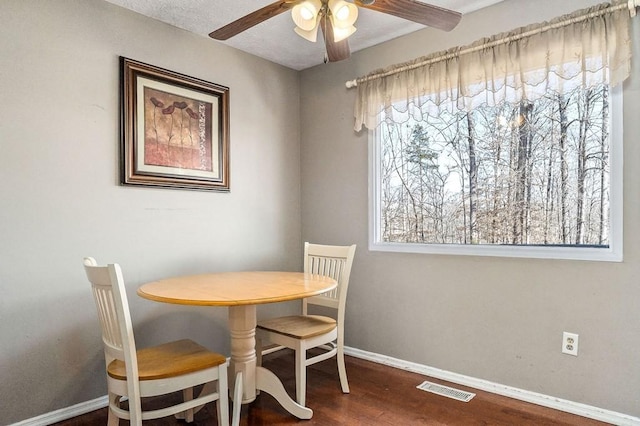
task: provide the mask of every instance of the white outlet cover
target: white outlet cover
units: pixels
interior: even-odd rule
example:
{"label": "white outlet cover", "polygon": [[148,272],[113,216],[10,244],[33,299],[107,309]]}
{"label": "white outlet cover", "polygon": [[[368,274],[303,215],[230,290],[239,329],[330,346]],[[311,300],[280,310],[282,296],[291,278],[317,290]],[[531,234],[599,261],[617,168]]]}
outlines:
{"label": "white outlet cover", "polygon": [[574,333],[564,332],[563,331],[562,348],[562,353],[569,354],[569,355],[578,356],[578,347],[579,335]]}

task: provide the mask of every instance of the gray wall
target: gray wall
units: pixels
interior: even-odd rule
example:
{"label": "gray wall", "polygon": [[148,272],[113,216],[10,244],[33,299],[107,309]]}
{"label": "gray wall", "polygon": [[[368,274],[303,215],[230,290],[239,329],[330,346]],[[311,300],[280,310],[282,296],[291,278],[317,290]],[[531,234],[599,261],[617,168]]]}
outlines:
{"label": "gray wall", "polygon": [[[141,283],[162,277],[184,273],[244,269],[300,269],[302,257],[300,214],[299,129],[299,73],[226,47],[221,44],[141,16],[99,0],[1,0],[0,11],[0,206],[0,424],[4,425],[106,395],[103,358],[95,309],[82,266],[83,256],[93,256],[100,262],[119,262],[123,267],[139,344],[143,346],[186,335],[228,355],[227,308],[174,307],[140,299],[134,292]],[[118,186],[119,136],[119,55],[230,87],[231,123],[231,190],[230,194],[128,187]]]}
{"label": "gray wall", "polygon": [[[639,199],[640,189],[639,148],[640,74],[640,19],[634,19],[634,60],[631,78],[624,84],[624,262],[618,263],[386,253],[367,251],[368,183],[367,173],[368,137],[366,131],[355,133],[352,129],[355,91],[345,89],[344,82],[378,69],[525,25],[549,19],[597,3],[593,1],[509,0],[465,17],[453,32],[445,33],[427,29],[357,53],[349,61],[312,68],[301,73],[302,239],[322,242],[359,244],[347,304],[346,345],[361,349],[523,389],[625,413],[640,417],[640,302]],[[580,352],[577,358],[560,353],[563,330],[580,334]]]}
{"label": "gray wall", "polygon": [[[632,78],[625,85],[625,262],[602,263],[376,253],[367,251],[367,135],[352,132],[354,92],[344,88],[345,81],[382,67],[578,9],[594,2],[572,0],[563,2],[512,0],[466,17],[452,34],[425,30],[354,55],[351,60],[297,73],[97,0],[1,0],[0,11],[0,157],[0,424],[13,423],[106,394],[97,319],[81,264],[82,256],[92,255],[100,262],[118,262],[123,266],[140,346],[186,335],[228,355],[227,309],[175,307],[142,300],[134,294],[138,284],[161,277],[191,272],[243,269],[300,269],[302,240],[336,244],[356,242],[359,246],[353,272],[347,315],[347,342],[349,346],[637,416],[640,387],[640,308],[638,226],[640,181],[637,113],[640,108],[639,48],[636,43]],[[124,187],[118,186],[118,59],[121,55],[224,85],[231,88],[231,194]],[[560,337],[564,330],[580,333],[580,357],[560,355]],[[271,306],[269,311],[288,311],[292,306]],[[637,18],[634,37],[640,39]]]}

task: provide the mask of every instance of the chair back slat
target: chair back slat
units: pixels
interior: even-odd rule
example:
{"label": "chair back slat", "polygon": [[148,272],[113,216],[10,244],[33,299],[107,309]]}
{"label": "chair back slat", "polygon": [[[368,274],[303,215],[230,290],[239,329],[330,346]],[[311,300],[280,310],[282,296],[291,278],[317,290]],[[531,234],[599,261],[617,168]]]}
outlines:
{"label": "chair back slat", "polygon": [[92,285],[93,294],[97,309],[102,332],[102,338],[105,348],[113,358],[124,360],[122,337],[120,326],[118,321],[116,307],[113,295],[113,291],[111,286]]}
{"label": "chair back slat", "polygon": [[[102,332],[102,339],[105,351],[110,355],[111,359],[107,359],[107,364],[115,358],[124,361],[123,334],[118,317],[118,306],[114,292],[114,284],[111,279],[109,271],[109,266],[99,266],[91,264],[91,260],[85,260],[85,270],[92,287],[92,291]],[[125,316],[128,313],[123,310]]]}
{"label": "chair back slat", "polygon": [[329,277],[334,279],[338,282],[338,286],[334,289],[324,293],[318,296],[314,296],[303,300],[303,313],[306,314],[306,308],[308,304],[320,305],[337,309],[345,305],[351,267],[355,251],[355,245],[349,246],[335,246],[312,244],[306,242],[304,256],[305,257],[304,270],[305,272]]}
{"label": "chair back slat", "polygon": [[[331,277],[340,283],[346,262],[346,259],[340,258],[331,258],[320,256],[309,255],[310,268],[310,272],[314,274]],[[322,296],[338,300],[339,296],[340,285],[334,289],[322,294]]]}

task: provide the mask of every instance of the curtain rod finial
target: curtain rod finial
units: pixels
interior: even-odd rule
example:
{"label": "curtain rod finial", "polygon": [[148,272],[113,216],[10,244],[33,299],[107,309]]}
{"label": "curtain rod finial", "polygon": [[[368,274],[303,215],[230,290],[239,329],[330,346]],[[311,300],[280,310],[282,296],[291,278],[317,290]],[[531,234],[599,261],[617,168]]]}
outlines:
{"label": "curtain rod finial", "polygon": [[345,84],[346,88],[349,89],[356,87],[357,87],[358,84],[356,79],[348,81]]}
{"label": "curtain rod finial", "polygon": [[628,0],[628,7],[630,12],[630,16],[633,17],[637,16],[636,15],[636,7],[640,7],[640,3],[638,3],[638,0]]}

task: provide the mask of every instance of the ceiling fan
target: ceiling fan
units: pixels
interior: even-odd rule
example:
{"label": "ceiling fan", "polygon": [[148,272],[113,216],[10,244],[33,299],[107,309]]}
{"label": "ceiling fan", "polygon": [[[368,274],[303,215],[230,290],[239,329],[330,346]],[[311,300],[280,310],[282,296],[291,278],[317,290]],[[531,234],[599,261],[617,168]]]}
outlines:
{"label": "ceiling fan", "polygon": [[325,61],[335,62],[350,58],[350,50],[347,38],[356,31],[355,24],[358,13],[358,7],[384,13],[446,31],[452,30],[459,22],[462,14],[451,10],[413,0],[356,0],[349,2],[342,0],[278,0],[210,33],[209,36],[218,40],[226,40],[268,19],[276,16],[288,10],[292,10],[292,17],[296,26],[294,30],[300,36],[315,43],[317,37],[318,27],[322,30],[326,51]]}

